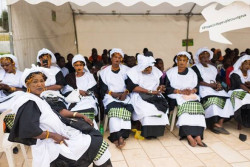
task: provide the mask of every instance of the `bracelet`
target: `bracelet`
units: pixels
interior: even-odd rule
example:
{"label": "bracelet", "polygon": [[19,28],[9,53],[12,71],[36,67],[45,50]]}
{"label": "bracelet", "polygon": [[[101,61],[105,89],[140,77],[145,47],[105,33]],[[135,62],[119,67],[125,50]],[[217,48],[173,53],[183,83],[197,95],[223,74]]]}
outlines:
{"label": "bracelet", "polygon": [[112,91],[109,91],[108,94],[111,95]]}
{"label": "bracelet", "polygon": [[74,112],[73,115],[73,117],[75,117],[77,113],[78,112]]}
{"label": "bracelet", "polygon": [[10,92],[12,92],[16,91],[16,88],[15,87],[11,87],[10,90]]}
{"label": "bracelet", "polygon": [[130,93],[128,89],[126,89],[125,92],[127,94],[129,94]]}
{"label": "bracelet", "polygon": [[50,131],[46,130],[46,139],[50,138],[49,137],[49,132]]}
{"label": "bracelet", "polygon": [[180,90],[178,88],[176,91],[177,94],[180,94]]}
{"label": "bracelet", "polygon": [[148,90],[148,93],[151,94],[154,92],[152,90]]}

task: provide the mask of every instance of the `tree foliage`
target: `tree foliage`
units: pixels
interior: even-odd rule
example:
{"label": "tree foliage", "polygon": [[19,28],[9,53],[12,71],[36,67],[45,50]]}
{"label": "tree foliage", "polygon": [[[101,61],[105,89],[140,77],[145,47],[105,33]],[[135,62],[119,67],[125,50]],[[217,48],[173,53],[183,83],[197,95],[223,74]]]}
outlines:
{"label": "tree foliage", "polygon": [[4,11],[2,11],[0,22],[0,26],[2,26],[4,30],[9,31],[8,18],[8,13],[5,9]]}

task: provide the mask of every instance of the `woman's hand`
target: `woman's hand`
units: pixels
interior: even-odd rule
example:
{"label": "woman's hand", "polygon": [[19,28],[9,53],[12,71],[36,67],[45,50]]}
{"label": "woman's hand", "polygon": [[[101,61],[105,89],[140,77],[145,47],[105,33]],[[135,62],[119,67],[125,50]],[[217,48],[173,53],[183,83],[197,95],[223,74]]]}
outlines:
{"label": "woman's hand", "polygon": [[180,90],[180,94],[187,95],[193,94],[192,93],[190,89],[183,89],[185,90]]}
{"label": "woman's hand", "polygon": [[222,85],[219,83],[217,83],[217,86],[216,91],[218,91],[222,90]]}
{"label": "woman's hand", "polygon": [[63,144],[63,143],[67,146],[68,146],[65,140],[68,140],[68,138],[63,136],[56,133],[50,133],[51,137],[55,142],[55,143],[59,144]]}
{"label": "woman's hand", "polygon": [[245,86],[249,89],[250,89],[250,81],[246,81],[248,82],[245,82]]}
{"label": "woman's hand", "polygon": [[120,96],[121,97],[123,93],[118,93],[112,92],[111,95],[113,98],[120,100]]}
{"label": "woman's hand", "polygon": [[8,91],[12,88],[6,84],[0,83],[0,90],[4,90]]}
{"label": "woman's hand", "polygon": [[88,96],[88,92],[86,91],[80,90],[79,93],[80,91],[80,95],[84,96]]}
{"label": "woman's hand", "polygon": [[166,90],[166,86],[165,85],[161,85],[159,86],[158,86],[157,90],[161,92],[162,93],[164,93]]}
{"label": "woman's hand", "polygon": [[124,94],[123,92],[119,98],[119,100],[124,101],[126,99],[127,95],[127,93],[125,91]]}
{"label": "woman's hand", "polygon": [[212,89],[216,90],[217,88],[217,83],[211,83],[209,84]]}
{"label": "woman's hand", "polygon": [[93,121],[86,116],[84,114],[82,118],[93,127],[94,125]]}

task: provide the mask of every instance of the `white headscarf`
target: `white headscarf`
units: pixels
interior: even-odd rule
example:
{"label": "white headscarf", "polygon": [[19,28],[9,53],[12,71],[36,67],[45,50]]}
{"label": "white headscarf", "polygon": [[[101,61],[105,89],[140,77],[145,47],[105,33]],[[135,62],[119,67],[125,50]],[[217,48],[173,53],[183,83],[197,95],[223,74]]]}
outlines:
{"label": "white headscarf", "polygon": [[240,57],[233,66],[234,67],[234,71],[238,70],[238,68],[239,70],[241,66],[244,61],[249,60],[250,60],[250,55],[245,55],[241,57]]}
{"label": "white headscarf", "polygon": [[[177,56],[183,55],[187,56],[188,60],[192,59],[191,58],[191,56],[188,52],[184,51],[181,51],[183,52],[180,52],[175,56],[179,57]],[[177,63],[177,58],[176,58],[175,62]]]}
{"label": "white headscarf", "polygon": [[74,56],[72,60],[72,65],[74,68],[74,63],[78,61],[80,61],[84,62],[85,66],[84,64],[84,70],[87,72],[89,72],[89,70],[87,66],[87,64],[85,58],[80,54],[78,54]]}
{"label": "white headscarf", "polygon": [[152,56],[147,57],[141,54],[140,53],[137,57],[138,63],[138,67],[139,71],[142,71],[146,68],[150,66],[152,66],[150,67],[154,66],[155,60]]}
{"label": "white headscarf", "polygon": [[112,58],[112,55],[115,53],[119,53],[123,58],[124,56],[124,54],[122,50],[118,48],[113,48],[110,52],[110,58]]}
{"label": "white headscarf", "polygon": [[202,47],[204,48],[200,48],[196,53],[195,58],[195,62],[196,64],[200,63],[199,56],[200,54],[204,52],[208,52],[210,55],[209,59],[210,61],[213,57],[213,52],[209,49],[206,47]]}
{"label": "white headscarf", "polygon": [[49,50],[45,48],[44,48],[40,50],[37,55],[37,62],[41,62],[40,61],[39,57],[44,54],[49,54],[51,57],[51,62],[52,64],[56,64],[56,58],[53,53]]}
{"label": "white headscarf", "polygon": [[44,74],[45,76],[46,74],[47,79],[48,79],[50,75],[49,70],[49,69],[43,67],[35,66],[33,63],[31,68],[26,68],[23,73],[21,78],[21,82],[24,87],[27,87],[25,81],[28,76],[32,73],[36,72],[40,72]]}
{"label": "white headscarf", "polygon": [[6,57],[7,57],[13,60],[15,64],[15,67],[18,68],[18,62],[17,57],[13,56],[15,55],[9,54],[3,54],[5,55],[1,55],[0,58],[0,59]]}

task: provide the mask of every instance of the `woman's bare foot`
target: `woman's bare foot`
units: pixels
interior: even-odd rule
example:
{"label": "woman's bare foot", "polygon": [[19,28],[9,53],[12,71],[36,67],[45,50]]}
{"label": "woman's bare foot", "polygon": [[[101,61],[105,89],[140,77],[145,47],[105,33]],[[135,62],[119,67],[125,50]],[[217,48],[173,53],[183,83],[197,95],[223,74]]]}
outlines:
{"label": "woman's bare foot", "polygon": [[120,149],[124,147],[126,143],[123,138],[124,137],[120,137],[118,141],[118,148],[120,148]]}
{"label": "woman's bare foot", "polygon": [[189,145],[193,147],[195,147],[197,144],[196,140],[190,135],[187,136],[187,137]]}
{"label": "woman's bare foot", "polygon": [[117,148],[119,145],[118,140],[117,140],[113,142]]}

